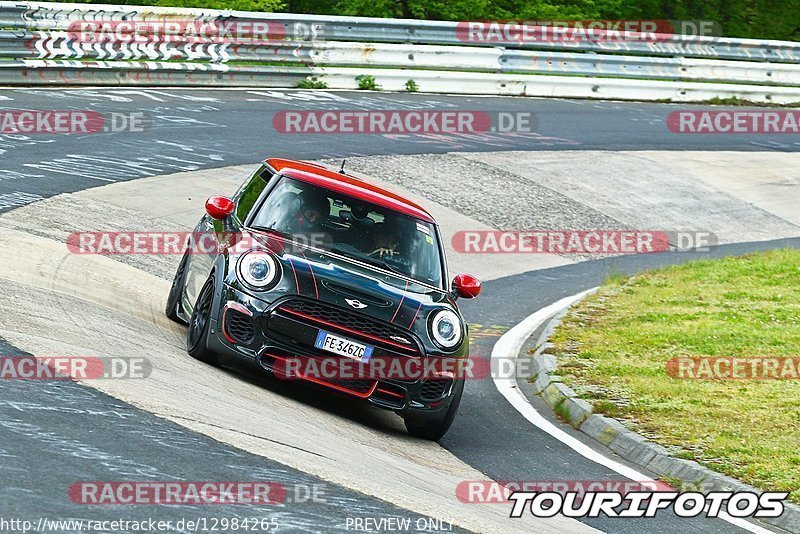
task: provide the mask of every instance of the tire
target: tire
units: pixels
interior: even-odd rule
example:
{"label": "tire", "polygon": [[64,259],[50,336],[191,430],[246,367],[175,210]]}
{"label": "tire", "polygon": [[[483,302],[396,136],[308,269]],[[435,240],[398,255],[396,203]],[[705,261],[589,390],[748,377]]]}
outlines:
{"label": "tire", "polygon": [[165,309],[165,315],[171,320],[180,324],[185,325],[189,324],[185,320],[180,317],[178,313],[181,307],[182,293],[184,287],[186,274],[186,268],[189,254],[188,249],[183,256],[175,274],[166,304]]}
{"label": "tire", "polygon": [[191,319],[189,323],[189,331],[187,337],[187,351],[193,357],[205,363],[215,366],[220,366],[219,358],[217,354],[209,349],[207,345],[211,321],[211,311],[213,303],[215,286],[213,272],[204,285],[195,304]]}
{"label": "tire", "polygon": [[457,412],[461,399],[463,395],[464,383],[463,379],[457,382],[455,386],[454,396],[447,411],[443,415],[436,417],[428,417],[412,412],[410,412],[404,415],[404,423],[409,434],[415,437],[433,441],[437,441],[445,435],[451,426]]}

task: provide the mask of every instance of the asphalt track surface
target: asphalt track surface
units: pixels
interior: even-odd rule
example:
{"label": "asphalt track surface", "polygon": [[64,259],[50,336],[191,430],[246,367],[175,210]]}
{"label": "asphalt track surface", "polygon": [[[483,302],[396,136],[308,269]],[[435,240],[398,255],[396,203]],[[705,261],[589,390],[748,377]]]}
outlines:
{"label": "asphalt track surface", "polygon": [[[21,202],[100,185],[113,181],[228,165],[250,164],[267,155],[301,158],[333,158],[362,155],[436,153],[461,151],[534,150],[679,150],[800,151],[796,136],[775,134],[727,135],[670,133],[665,122],[668,115],[676,110],[701,108],[684,105],[536,99],[531,98],[453,97],[435,95],[313,91],[133,89],[0,89],[0,110],[54,110],[97,111],[105,115],[144,113],[144,131],[74,135],[0,134],[0,194],[13,194],[0,200],[0,211],[13,205],[14,194]],[[277,111],[308,110],[432,110],[487,111],[495,120],[498,113],[530,113],[531,133],[504,133],[499,131],[468,135],[279,134],[273,129],[272,120]]]}
{"label": "asphalt track surface", "polygon": [[[16,90],[0,90],[0,109],[64,109],[122,113],[147,112],[150,126],[142,132],[49,136],[0,135],[0,212],[51,195],[147,176],[239,164],[251,164],[266,155],[313,159],[368,155],[510,150],[753,150],[798,151],[800,144],[787,136],[741,135],[721,136],[675,135],[663,125],[668,113],[688,106],[510,98],[473,98],[417,95],[275,91],[131,90]],[[110,519],[154,517],[175,520],[199,515],[225,517],[277,517],[286,531],[327,531],[344,528],[345,517],[420,517],[382,501],[330,484],[325,484],[326,503],[292,502],[262,510],[221,507],[200,512],[191,507],[128,507],[121,509],[77,507],[65,499],[65,488],[77,480],[148,479],[174,480],[271,480],[308,486],[325,482],[271,461],[211,440],[79,384],[15,382],[0,387],[0,509],[2,516]],[[440,445],[495,480],[607,480],[621,477],[588,460],[530,424],[503,399],[490,380],[469,381],[460,414]],[[535,113],[537,126],[534,134],[512,135],[490,132],[476,136],[287,135],[275,133],[271,122],[273,113],[290,109],[449,109]],[[542,270],[487,282],[482,298],[462,305],[469,322],[511,327],[536,310],[559,299],[597,285],[611,271],[632,272],[704,256],[719,256],[800,244],[795,240],[722,246],[709,252],[619,257]],[[681,519],[665,514],[654,520],[584,519],[585,523],[608,532],[731,532],[737,529],[719,520]],[[473,351],[488,354],[495,339],[479,338]],[[18,349],[0,344],[1,354],[19,354]]]}
{"label": "asphalt track surface", "polygon": [[[0,517],[31,520],[35,525],[40,517],[59,520],[126,521],[172,521],[176,528],[181,520],[196,521],[203,519],[276,520],[279,532],[327,532],[347,529],[347,519],[386,518],[411,521],[411,525],[427,526],[430,519],[284,466],[277,462],[223,445],[201,434],[195,433],[74,382],[6,381],[0,393],[0,497]],[[73,504],[67,497],[67,488],[79,481],[266,481],[283,485],[287,491],[286,502],[272,506],[222,504],[209,507],[189,506],[90,506]],[[20,354],[8,346],[0,346],[1,354]],[[129,531],[111,527],[90,532],[125,532]],[[448,525],[445,530],[461,531]],[[310,498],[314,493],[322,499]]]}

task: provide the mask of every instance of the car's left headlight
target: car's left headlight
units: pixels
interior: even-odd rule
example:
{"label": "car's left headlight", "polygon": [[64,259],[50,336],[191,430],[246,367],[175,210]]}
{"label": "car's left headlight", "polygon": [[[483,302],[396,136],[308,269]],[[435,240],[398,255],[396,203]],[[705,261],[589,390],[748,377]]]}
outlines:
{"label": "car's left headlight", "polygon": [[258,250],[251,250],[242,255],[239,259],[237,265],[237,275],[241,281],[255,289],[262,290],[267,288],[275,282],[279,275],[279,267],[272,255],[264,251]]}
{"label": "car's left headlight", "polygon": [[440,310],[434,314],[430,324],[430,333],[432,338],[437,344],[446,349],[451,349],[457,346],[462,340],[463,333],[460,319],[455,313],[449,310]]}

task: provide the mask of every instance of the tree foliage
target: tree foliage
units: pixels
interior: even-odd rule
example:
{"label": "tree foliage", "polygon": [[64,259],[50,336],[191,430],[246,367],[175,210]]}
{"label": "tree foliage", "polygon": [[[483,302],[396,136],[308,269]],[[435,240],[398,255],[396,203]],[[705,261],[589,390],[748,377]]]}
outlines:
{"label": "tree foliage", "polygon": [[[264,12],[275,11],[302,13],[439,20],[586,20],[590,19],[703,20],[717,22],[724,36],[800,41],[800,0],[511,0],[126,0],[110,2],[119,4],[171,6],[260,11]],[[105,3],[110,0],[89,1],[87,3]]]}
{"label": "tree foliage", "polygon": [[235,10],[269,12],[284,11],[288,4],[282,0],[63,0],[73,3],[105,4],[147,6],[174,7],[197,8],[224,10]]}
{"label": "tree foliage", "polygon": [[585,20],[591,19],[704,20],[716,22],[725,36],[789,40],[800,40],[800,0],[546,0],[287,0],[286,11],[291,12],[383,17],[417,18],[435,20]]}

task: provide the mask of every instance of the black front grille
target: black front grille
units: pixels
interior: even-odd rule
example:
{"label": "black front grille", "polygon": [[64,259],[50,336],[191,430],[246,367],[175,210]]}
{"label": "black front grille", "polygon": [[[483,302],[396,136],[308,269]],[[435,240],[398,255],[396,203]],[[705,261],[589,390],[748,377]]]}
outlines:
{"label": "black front grille", "polygon": [[[333,324],[347,330],[365,335],[372,338],[381,340],[396,347],[400,347],[412,352],[418,352],[417,347],[409,333],[403,329],[350,311],[342,308],[317,301],[292,300],[278,306],[278,310],[290,313],[294,312],[315,320]],[[402,339],[409,342],[403,344]]]}
{"label": "black front grille", "polygon": [[250,344],[254,340],[255,334],[255,329],[251,317],[235,309],[227,309],[225,316],[225,328],[227,333],[235,342],[243,344]]}
{"label": "black front grille", "polygon": [[436,379],[424,382],[421,386],[420,396],[425,400],[436,400],[442,397],[452,381],[448,379]]}
{"label": "black front grille", "polygon": [[358,379],[334,379],[325,381],[332,384],[360,394],[364,394],[370,391],[376,382],[374,380]]}

